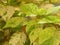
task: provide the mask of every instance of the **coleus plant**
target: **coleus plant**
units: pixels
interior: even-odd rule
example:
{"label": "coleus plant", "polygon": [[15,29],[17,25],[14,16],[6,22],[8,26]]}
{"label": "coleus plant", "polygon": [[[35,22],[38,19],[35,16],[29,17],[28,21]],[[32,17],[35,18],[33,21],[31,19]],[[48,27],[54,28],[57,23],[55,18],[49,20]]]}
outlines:
{"label": "coleus plant", "polygon": [[6,11],[6,12],[5,16],[3,13],[5,12],[1,12],[3,15],[1,15],[1,19],[4,15],[5,20],[4,19],[5,24],[1,27],[1,30],[9,30],[10,31],[10,35],[8,40],[8,44],[5,45],[59,45],[60,43],[60,17],[54,14],[56,13],[60,10],[60,6],[56,6],[48,9],[41,8],[36,5],[37,4],[32,3],[29,3],[25,4],[21,4],[19,8],[19,10],[15,10],[14,8],[14,12],[10,18],[8,17],[11,15],[7,16],[7,13],[8,11],[4,9],[4,10],[1,11]]}

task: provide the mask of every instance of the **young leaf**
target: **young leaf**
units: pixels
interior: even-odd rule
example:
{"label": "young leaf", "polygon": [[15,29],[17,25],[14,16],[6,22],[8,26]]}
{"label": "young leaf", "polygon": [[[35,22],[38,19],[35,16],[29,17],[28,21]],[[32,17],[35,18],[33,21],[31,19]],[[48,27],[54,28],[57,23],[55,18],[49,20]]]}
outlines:
{"label": "young leaf", "polygon": [[38,11],[38,15],[46,15],[47,10],[43,8],[40,8]]}
{"label": "young leaf", "polygon": [[36,15],[38,11],[38,6],[32,3],[28,3],[30,4],[24,4],[20,6],[22,12],[23,12],[28,15],[35,14]]}

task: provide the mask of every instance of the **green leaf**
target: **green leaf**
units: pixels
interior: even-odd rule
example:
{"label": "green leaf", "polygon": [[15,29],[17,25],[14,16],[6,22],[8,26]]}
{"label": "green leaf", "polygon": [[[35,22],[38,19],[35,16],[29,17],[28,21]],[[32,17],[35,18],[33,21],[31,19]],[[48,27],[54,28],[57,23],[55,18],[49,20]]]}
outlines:
{"label": "green leaf", "polygon": [[60,23],[60,17],[58,16],[46,16],[46,19],[50,20],[52,23]]}
{"label": "green leaf", "polygon": [[56,31],[54,35],[52,35],[54,36],[49,39],[43,42],[41,45],[59,45],[60,43],[60,31]]}
{"label": "green leaf", "polygon": [[42,42],[44,42],[49,39],[53,36],[55,31],[54,27],[48,27],[43,30],[40,30],[39,35],[39,43],[40,45],[44,43]]}
{"label": "green leaf", "polygon": [[11,5],[15,6],[19,4],[20,3],[16,0],[7,0],[7,4],[10,5]]}
{"label": "green leaf", "polygon": [[[60,32],[57,28],[57,31],[55,27],[47,27],[44,29],[39,31],[39,36],[38,37],[40,38],[36,38],[36,39],[33,43],[33,45],[59,45],[60,43]],[[34,39],[36,36],[33,38]],[[39,44],[38,42],[39,40]],[[33,34],[33,36],[34,36],[34,35]]]}
{"label": "green leaf", "polygon": [[[38,37],[39,39],[39,34],[41,29],[42,31],[42,26],[44,25],[40,25],[36,24],[34,28],[30,30],[32,31],[29,33],[30,44],[33,44],[37,39]],[[32,27],[32,26],[31,25],[31,27]]]}
{"label": "green leaf", "polygon": [[47,10],[43,8],[40,8],[38,11],[38,15],[46,15]]}
{"label": "green leaf", "polygon": [[45,17],[41,19],[38,23],[42,24],[43,23],[60,23],[60,17],[58,16],[45,16]]}
{"label": "green leaf", "polygon": [[14,28],[19,27],[24,25],[26,21],[25,18],[21,17],[14,17],[12,18],[7,20],[6,23],[6,25],[2,28],[8,28],[9,27]]}
{"label": "green leaf", "polygon": [[53,7],[49,9],[48,8],[46,15],[53,14],[57,13],[60,9],[60,6],[55,6],[57,7]]}
{"label": "green leaf", "polygon": [[28,15],[35,14],[36,15],[38,11],[38,6],[32,3],[27,3],[29,4],[24,4],[20,6],[22,12],[23,12]]}
{"label": "green leaf", "polygon": [[39,31],[42,29],[39,28],[35,28],[37,29],[32,30],[29,36],[31,44],[39,37]]}
{"label": "green leaf", "polygon": [[54,41],[54,45],[59,45],[60,43],[60,31],[56,31],[54,37],[53,35]]}
{"label": "green leaf", "polygon": [[29,35],[31,31],[36,27],[34,26],[38,23],[37,22],[36,20],[32,20],[28,22],[26,26],[26,31],[28,35]]}
{"label": "green leaf", "polygon": [[24,45],[30,45],[30,39],[28,37]]}
{"label": "green leaf", "polygon": [[42,43],[41,45],[52,45],[53,43],[53,38],[51,36],[51,38]]}
{"label": "green leaf", "polygon": [[54,27],[50,27],[43,29],[39,27],[40,28],[35,28],[34,31],[33,29],[29,35],[30,40],[31,44],[35,42],[38,37],[39,39],[38,40],[38,44],[42,44],[45,40],[47,40],[53,36],[54,35],[54,31],[55,31]]}
{"label": "green leaf", "polygon": [[1,30],[6,23],[5,22],[5,21],[2,20],[2,18],[0,18],[0,28]]}

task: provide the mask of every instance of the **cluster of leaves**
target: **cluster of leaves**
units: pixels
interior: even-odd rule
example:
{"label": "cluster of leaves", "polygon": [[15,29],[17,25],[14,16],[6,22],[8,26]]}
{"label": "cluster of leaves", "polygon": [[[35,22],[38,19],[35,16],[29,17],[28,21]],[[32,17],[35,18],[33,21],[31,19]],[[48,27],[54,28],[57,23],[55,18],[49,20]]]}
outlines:
{"label": "cluster of leaves", "polygon": [[[21,0],[23,1],[19,0],[18,1],[16,0],[3,0],[5,1],[1,0],[0,7],[0,45],[59,45],[60,43],[60,16],[56,15],[57,12],[60,11],[60,6],[55,6],[47,9],[45,8],[40,8],[39,5],[38,5],[35,3],[33,3],[37,1],[36,0],[34,0],[34,2],[31,0],[30,2],[26,0],[26,3],[25,0]],[[42,2],[42,3],[46,1],[43,0],[39,1],[39,0],[38,1],[38,2]]]}

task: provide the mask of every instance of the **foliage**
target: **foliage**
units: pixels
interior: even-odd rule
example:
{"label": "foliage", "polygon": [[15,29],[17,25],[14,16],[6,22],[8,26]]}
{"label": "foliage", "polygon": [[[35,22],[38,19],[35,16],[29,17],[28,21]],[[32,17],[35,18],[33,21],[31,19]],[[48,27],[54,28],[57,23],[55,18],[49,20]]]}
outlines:
{"label": "foliage", "polygon": [[57,14],[60,10],[60,6],[55,6],[57,5],[51,6],[49,9],[48,5],[47,6],[47,8],[43,6],[43,7],[41,6],[46,4],[50,4],[52,3],[52,5],[56,3],[57,4],[58,0],[32,0],[34,1],[30,0],[29,1],[27,0],[0,0],[0,45],[59,45],[60,43],[60,12],[59,15]]}

